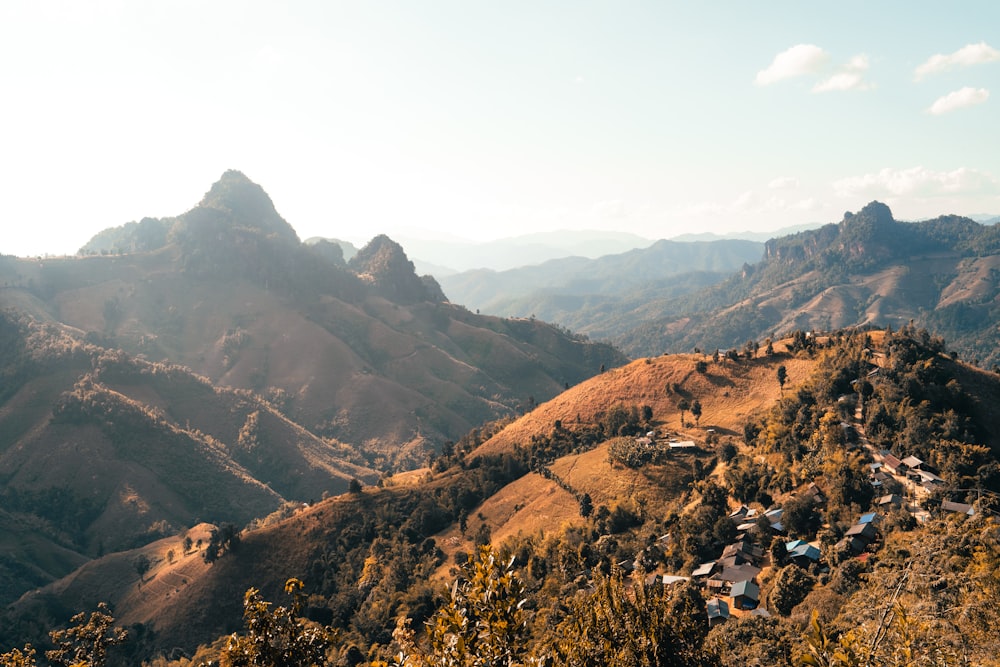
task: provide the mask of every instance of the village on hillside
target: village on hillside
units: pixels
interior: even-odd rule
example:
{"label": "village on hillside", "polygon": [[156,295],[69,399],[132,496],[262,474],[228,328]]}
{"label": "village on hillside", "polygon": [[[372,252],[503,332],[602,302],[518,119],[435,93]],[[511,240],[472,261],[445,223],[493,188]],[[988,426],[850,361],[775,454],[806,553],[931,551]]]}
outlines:
{"label": "village on hillside", "polygon": [[[701,589],[706,599],[708,626],[713,627],[735,617],[747,615],[771,616],[766,599],[762,598],[761,574],[792,563],[817,575],[831,571],[831,559],[857,558],[863,560],[876,553],[884,541],[884,519],[892,512],[904,511],[919,523],[925,523],[936,513],[975,516],[976,510],[971,504],[946,500],[936,501],[931,492],[944,487],[944,481],[927,463],[912,455],[900,458],[889,452],[873,448],[865,435],[862,417],[863,408],[859,401],[853,424],[845,422],[840,425],[853,439],[852,447],[862,447],[870,458],[868,481],[875,492],[888,489],[893,491],[876,496],[869,511],[862,513],[839,541],[827,546],[818,538],[810,542],[799,539],[789,539],[782,519],[784,511],[781,505],[758,509],[742,504],[728,515],[736,525],[736,539],[724,548],[717,558],[701,563],[688,575],[653,573],[646,575],[645,583],[669,586],[690,581]],[[792,492],[792,497],[809,503],[821,514],[826,502],[824,491],[813,481]],[[634,439],[638,448],[655,449],[665,447],[658,442],[655,430]],[[668,450],[691,450],[700,448],[696,441],[671,438],[664,444]],[[624,571],[633,572],[641,568],[641,556],[634,561],[623,561],[618,564]],[[769,533],[771,548],[766,551],[761,545],[761,537]],[[668,533],[659,539],[669,543]],[[705,430],[712,436],[714,429],[709,428]]]}

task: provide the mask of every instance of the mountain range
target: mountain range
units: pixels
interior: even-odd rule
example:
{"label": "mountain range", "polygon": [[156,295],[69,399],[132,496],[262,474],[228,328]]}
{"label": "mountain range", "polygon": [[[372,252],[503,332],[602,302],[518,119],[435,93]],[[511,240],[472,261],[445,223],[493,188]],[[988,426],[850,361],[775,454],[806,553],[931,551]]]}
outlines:
{"label": "mountain range", "polygon": [[447,302],[433,278],[419,278],[399,245],[380,235],[347,262],[327,248],[303,245],[261,188],[238,172],[227,172],[193,209],[175,218],[147,220],[98,235],[117,242],[115,253],[40,260],[0,257],[0,509],[7,557],[0,559],[0,599],[7,601],[106,552],[132,547],[202,521],[243,525],[295,501],[299,503],[346,491],[352,479],[371,485],[384,473],[423,464],[430,455],[485,421],[509,417],[627,359],[609,345],[593,343],[542,322],[477,315]]}
{"label": "mountain range", "polygon": [[738,347],[749,341],[779,336],[796,329],[823,331],[872,324],[897,327],[912,322],[944,335],[955,351],[986,366],[1000,363],[1000,341],[993,325],[999,315],[1000,285],[997,278],[999,228],[994,224],[948,215],[920,222],[897,221],[886,205],[874,201],[855,214],[847,213],[842,221],[757,243],[750,241],[658,241],[650,247],[594,259],[568,258],[500,272],[481,270],[440,277],[440,284],[452,300],[483,311],[513,317],[533,316],[612,343],[633,357],[676,351]]}
{"label": "mountain range", "polygon": [[[0,628],[21,637],[99,599],[110,601],[121,623],[135,632],[134,655],[211,656],[210,642],[241,630],[241,591],[252,587],[269,600],[280,600],[288,576],[306,581],[310,617],[342,629],[340,656],[389,649],[397,616],[408,616],[416,626],[429,618],[460,563],[484,540],[508,550],[525,579],[528,616],[538,643],[555,631],[544,620],[569,613],[566,602],[588,594],[590,580],[607,567],[637,567],[634,582],[665,572],[688,576],[699,564],[737,546],[754,563],[760,604],[771,610],[766,622],[735,606],[725,627],[709,626],[700,592],[687,631],[727,655],[771,655],[763,664],[791,665],[794,652],[803,650],[811,612],[818,609],[828,627],[860,628],[863,617],[884,608],[884,579],[898,580],[894,600],[914,611],[930,594],[962,602],[932,611],[941,622],[910,631],[937,648],[962,639],[967,655],[988,656],[991,641],[974,629],[984,613],[993,619],[995,606],[964,616],[993,575],[978,562],[1000,557],[989,503],[976,503],[976,517],[947,515],[941,498],[974,499],[960,488],[976,478],[980,496],[997,488],[998,417],[992,406],[1000,397],[998,377],[941,354],[941,342],[907,326],[899,333],[870,330],[774,341],[773,349],[715,361],[705,354],[659,355],[598,374],[513,421],[483,425],[435,458],[427,468],[387,477],[378,485],[282,512],[243,531],[239,543],[211,563],[203,557],[213,527],[201,523],[140,547],[90,560],[75,572],[9,605]],[[878,511],[879,540],[862,548],[863,559],[833,546],[860,513],[876,503],[861,445],[838,421],[849,419],[877,446],[914,454],[942,475],[939,490]],[[782,555],[793,536],[823,545],[822,562],[807,568]],[[768,507],[784,508],[784,527],[736,527],[750,509],[761,514]],[[873,367],[864,411],[858,412],[850,381]],[[883,474],[885,493],[902,493],[902,482]],[[697,417],[679,407],[684,398],[700,402]],[[794,590],[784,580],[800,572],[803,579]],[[960,439],[937,444],[947,431]],[[921,526],[909,513],[926,513]],[[891,425],[895,419],[909,419],[907,427]]]}
{"label": "mountain range", "polygon": [[[743,606],[724,584],[684,585],[670,608],[639,613],[633,633],[650,619],[668,618],[696,665],[735,662],[787,665],[831,633],[850,643],[884,605],[884,581],[893,581],[895,608],[883,611],[892,648],[905,631],[912,650],[965,651],[966,664],[986,664],[997,616],[992,601],[1000,544],[992,517],[1000,490],[998,376],[982,367],[995,362],[1000,230],[957,215],[906,224],[877,201],[835,223],[766,241],[664,241],[602,257],[556,259],[528,268],[421,277],[399,243],[383,235],[358,248],[332,238],[301,241],[261,187],[231,170],[188,212],[102,231],[75,258],[0,259],[0,650],[40,640],[74,613],[106,600],[134,639],[115,664],[174,659],[217,660],[226,635],[240,632],[244,590],[280,600],[291,576],[304,581],[300,612],[342,634],[330,664],[355,664],[396,654],[393,628],[405,617],[418,629],[464,589],[481,546],[492,544],[524,579],[517,627],[529,635],[518,651],[564,651],[569,637],[617,649],[625,645],[596,614],[606,582],[629,578],[607,603],[642,598],[645,582],[693,580],[701,566],[750,555],[764,619],[748,611],[709,631],[706,598]],[[861,545],[849,541],[859,513],[879,513],[878,538]],[[791,563],[794,540],[813,545],[818,562]],[[882,470],[906,459],[921,481]],[[905,611],[934,622],[906,626]],[[783,519],[746,522],[750,513]]]}
{"label": "mountain range", "polygon": [[1000,340],[995,324],[1000,314],[1000,228],[957,216],[945,216],[917,223],[897,222],[886,205],[874,201],[855,214],[847,213],[841,222],[767,242],[763,259],[705,291],[677,298],[664,305],[659,315],[647,318],[640,325],[611,337],[619,346],[633,354],[658,350],[730,348],[797,329],[822,331],[871,324],[896,327],[912,322],[942,336],[963,356],[989,367],[1000,362]]}

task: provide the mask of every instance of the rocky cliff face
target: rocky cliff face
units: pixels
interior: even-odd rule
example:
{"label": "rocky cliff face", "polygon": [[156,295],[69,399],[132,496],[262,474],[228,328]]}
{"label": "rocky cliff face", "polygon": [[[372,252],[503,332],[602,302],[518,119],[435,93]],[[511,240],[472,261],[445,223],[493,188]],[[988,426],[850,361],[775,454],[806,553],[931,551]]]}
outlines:
{"label": "rocky cliff face", "polygon": [[408,259],[402,247],[385,235],[379,235],[370,241],[349,263],[349,267],[358,274],[362,280],[374,286],[379,294],[395,303],[410,304],[422,301],[443,301],[443,294],[436,282],[426,282],[417,276],[413,263]]}
{"label": "rocky cliff face", "polygon": [[785,264],[795,264],[805,262],[823,255],[837,255],[832,260],[836,261],[865,260],[891,257],[898,251],[900,224],[893,217],[889,206],[874,200],[857,213],[846,212],[841,222],[789,236],[770,240],[765,244],[765,261]]}

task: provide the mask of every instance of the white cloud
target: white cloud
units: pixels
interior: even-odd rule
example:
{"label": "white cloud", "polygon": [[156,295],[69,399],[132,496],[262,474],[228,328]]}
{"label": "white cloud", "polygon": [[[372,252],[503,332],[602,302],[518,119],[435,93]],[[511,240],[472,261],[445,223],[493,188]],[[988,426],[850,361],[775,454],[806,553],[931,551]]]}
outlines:
{"label": "white cloud", "polygon": [[757,85],[769,85],[785,79],[815,73],[822,69],[829,59],[829,54],[819,47],[811,44],[799,44],[776,55],[773,61],[769,67],[757,73],[755,81]]}
{"label": "white cloud", "polygon": [[904,169],[885,168],[875,173],[841,179],[833,183],[833,187],[838,196],[849,198],[869,197],[880,198],[895,196],[922,197],[1000,193],[1000,179],[986,172],[964,167],[949,171],[934,171],[921,166]]}
{"label": "white cloud", "polygon": [[773,190],[780,189],[794,189],[799,187],[799,180],[793,177],[777,177],[769,182],[768,188]]}
{"label": "white cloud", "polygon": [[[808,210],[815,210],[818,206],[818,202],[812,198],[797,200],[791,200],[776,196],[765,197],[752,190],[742,193],[730,202],[702,202],[689,205],[682,209],[681,213],[685,215],[710,215],[714,216],[727,215],[744,216],[770,213],[793,210],[801,211]],[[798,187],[798,182],[794,179],[775,179],[772,184],[776,181],[794,181],[794,187]]]}
{"label": "white cloud", "polygon": [[989,91],[983,88],[965,87],[957,91],[952,92],[936,100],[927,111],[934,115],[939,115],[960,109],[981,104],[987,101],[989,95]]}
{"label": "white cloud", "polygon": [[965,67],[977,64],[1000,61],[1000,51],[991,47],[984,42],[976,44],[970,44],[951,54],[937,54],[932,56],[925,62],[916,68],[914,76],[918,81],[927,75],[947,71],[955,67]]}
{"label": "white cloud", "polygon": [[860,54],[855,56],[834,75],[816,84],[813,88],[813,92],[824,92],[858,90],[867,90],[874,87],[864,79],[865,72],[869,69],[870,65],[867,55]]}

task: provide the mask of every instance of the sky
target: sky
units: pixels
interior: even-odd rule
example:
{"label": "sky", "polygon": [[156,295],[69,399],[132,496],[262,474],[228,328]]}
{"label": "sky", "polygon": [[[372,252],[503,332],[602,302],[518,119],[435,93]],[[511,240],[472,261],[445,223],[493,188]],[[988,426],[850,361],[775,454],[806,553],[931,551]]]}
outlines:
{"label": "sky", "polygon": [[99,230],[147,217],[175,216],[193,207],[226,169],[238,169],[263,187],[302,239],[318,235],[362,242],[379,233],[485,240],[560,229],[616,229],[655,239],[702,232],[769,231],[793,225],[834,222],[875,199],[888,203],[897,219],[916,220],[947,214],[1000,214],[1000,3],[990,0],[954,3],[901,0],[823,3],[540,0],[302,1],[5,0],[0,9],[0,253],[22,256],[73,253]]}

